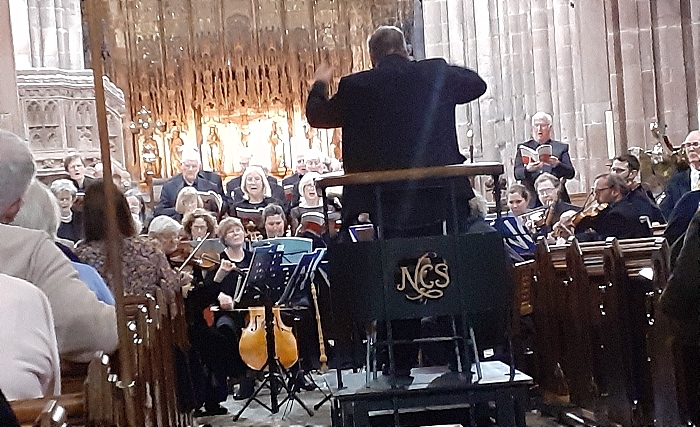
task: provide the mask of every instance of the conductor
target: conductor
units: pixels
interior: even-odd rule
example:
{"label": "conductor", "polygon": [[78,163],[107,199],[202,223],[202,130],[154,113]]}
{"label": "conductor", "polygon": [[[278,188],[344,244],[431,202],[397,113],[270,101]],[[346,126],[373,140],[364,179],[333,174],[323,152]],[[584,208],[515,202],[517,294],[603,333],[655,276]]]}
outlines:
{"label": "conductor", "polygon": [[[404,36],[400,29],[392,26],[380,26],[368,40],[372,69],[341,77],[337,93],[329,99],[329,86],[333,70],[325,65],[319,66],[306,106],[306,117],[311,126],[319,128],[342,127],[343,142],[342,147],[344,169],[348,173],[449,165],[463,163],[466,159],[459,151],[455,122],[455,106],[469,102],[481,96],[486,90],[486,84],[476,72],[466,68],[450,65],[440,58],[417,61],[410,60]],[[436,183],[414,182],[407,185],[403,183],[386,205],[393,207],[385,220],[385,237],[441,234],[440,224],[448,207],[424,209],[427,200],[450,200],[424,188]],[[363,212],[372,213],[372,207],[367,205],[367,188],[344,188],[343,207],[343,225],[348,226]],[[459,200],[461,218],[468,218],[468,201],[474,196],[468,181],[464,179]]]}
{"label": "conductor", "polygon": [[[466,159],[459,151],[455,121],[455,106],[475,100],[486,91],[486,84],[476,72],[466,68],[450,65],[440,58],[417,61],[410,60],[404,35],[399,28],[381,25],[368,40],[372,69],[345,76],[340,80],[336,94],[329,99],[329,85],[334,70],[322,64],[316,71],[315,80],[306,105],[306,117],[311,126],[319,128],[342,128],[343,141],[342,148],[344,170],[349,173],[450,165],[463,163]],[[396,185],[383,187],[383,205],[392,207],[383,211],[384,238],[442,235],[442,222],[450,217],[449,194],[443,182],[432,180],[401,182]],[[343,191],[343,229],[357,221],[359,213],[369,213],[371,222],[376,222],[371,186],[346,186]],[[475,196],[468,181],[465,177],[458,185],[457,203],[460,232],[468,228],[469,200]],[[417,346],[411,345],[396,354],[396,376],[408,376],[417,354]],[[414,338],[421,323],[417,320],[394,321],[394,339]]]}

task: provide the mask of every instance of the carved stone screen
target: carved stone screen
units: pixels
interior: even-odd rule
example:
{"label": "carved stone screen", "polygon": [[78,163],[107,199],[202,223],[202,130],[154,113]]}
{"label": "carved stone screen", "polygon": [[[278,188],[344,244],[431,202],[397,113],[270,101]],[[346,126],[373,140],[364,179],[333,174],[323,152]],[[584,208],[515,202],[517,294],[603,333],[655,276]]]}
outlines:
{"label": "carved stone screen", "polygon": [[137,122],[137,112],[144,107],[149,114],[140,117],[157,125],[136,129],[132,148],[136,163],[140,162],[144,146],[156,141],[162,162],[157,175],[167,176],[178,172],[178,152],[181,146],[195,144],[200,147],[204,168],[228,174],[240,171],[238,160],[244,153],[252,154],[255,161],[269,167],[273,173],[283,174],[294,167],[294,156],[309,148],[318,148],[331,157],[339,157],[341,140],[339,131],[313,131],[305,122],[303,109],[316,66],[325,60],[335,67],[335,84],[342,75],[369,68],[366,40],[376,27],[383,24],[397,25],[404,30],[409,41],[413,31],[413,0],[104,0],[105,15],[103,55],[107,74],[125,92],[133,120]]}

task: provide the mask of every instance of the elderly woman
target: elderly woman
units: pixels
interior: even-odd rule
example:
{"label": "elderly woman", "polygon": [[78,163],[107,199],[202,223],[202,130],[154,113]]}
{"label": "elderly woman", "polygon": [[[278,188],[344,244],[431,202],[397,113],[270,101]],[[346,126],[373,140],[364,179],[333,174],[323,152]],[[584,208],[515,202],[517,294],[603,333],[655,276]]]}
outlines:
{"label": "elderly woman", "polygon": [[181,233],[182,225],[170,217],[163,215],[161,215],[154,218],[149,225],[148,233],[148,237],[157,241],[160,245],[162,250],[168,258],[175,252],[177,251]]}
{"label": "elderly woman", "polygon": [[107,197],[106,186],[112,186],[118,232],[122,240],[122,256],[123,292],[127,294],[145,294],[161,289],[171,292],[180,291],[181,286],[188,282],[188,277],[184,275],[180,276],[171,268],[160,244],[144,236],[136,236],[130,210],[125,196],[110,182],[94,184],[87,188],[84,203],[84,224],[85,240],[78,245],[75,251],[77,256],[84,262],[94,267],[105,278],[113,293],[115,288],[106,267],[107,223],[111,219],[107,217],[106,209]]}
{"label": "elderly woman", "polygon": [[280,200],[276,199],[271,196],[271,188],[264,171],[260,166],[249,166],[243,173],[241,183],[241,189],[243,193],[243,200],[233,204],[229,211],[229,215],[240,218],[245,223],[251,221],[255,224],[257,229],[262,232],[264,227],[261,220],[262,212],[266,206],[272,203],[283,204]]}
{"label": "elderly woman", "polygon": [[196,188],[188,186],[184,186],[178,193],[175,204],[175,213],[172,217],[179,222],[181,222],[185,215],[197,208],[203,208],[204,205],[202,200],[198,193]]}
{"label": "elderly woman", "polygon": [[[308,172],[299,180],[299,187],[301,194],[299,206],[293,208],[290,214],[290,221],[292,233],[296,236],[310,238],[314,240],[314,247],[321,247],[325,246],[324,240],[320,239],[327,234],[324,213],[323,201],[316,189],[315,181],[320,175],[315,172]],[[331,204],[326,207],[329,214],[333,217],[335,209]]]}
{"label": "elderly woman", "polygon": [[185,215],[182,224],[184,228],[185,237],[191,240],[198,241],[203,240],[207,234],[210,239],[216,236],[217,223],[215,218],[212,213],[204,209],[197,208]]}
{"label": "elderly woman", "polygon": [[65,179],[59,179],[52,182],[50,188],[52,192],[58,201],[58,205],[60,209],[60,225],[56,234],[60,238],[76,242],[82,238],[82,212],[76,211],[72,209],[77,197],[77,188],[71,180]]}

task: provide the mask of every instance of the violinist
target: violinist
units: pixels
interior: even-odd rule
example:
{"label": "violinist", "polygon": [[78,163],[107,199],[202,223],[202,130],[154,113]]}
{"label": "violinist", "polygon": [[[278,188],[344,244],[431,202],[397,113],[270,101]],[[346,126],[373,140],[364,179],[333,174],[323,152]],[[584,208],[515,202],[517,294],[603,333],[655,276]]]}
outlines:
{"label": "violinist", "polygon": [[576,217],[572,221],[579,219],[574,231],[578,240],[587,241],[604,240],[609,237],[614,237],[621,239],[648,237],[652,234],[648,224],[639,218],[644,214],[626,197],[629,193],[629,188],[622,178],[615,174],[607,173],[596,177],[593,192],[596,201],[600,209],[590,210],[591,214]]}
{"label": "violinist", "polygon": [[244,249],[245,237],[244,226],[238,218],[228,217],[219,224],[219,237],[225,248],[220,255],[221,262],[218,269],[210,271],[205,278],[205,288],[209,289],[209,293],[215,299],[223,312],[217,313],[216,324],[217,330],[233,344],[220,357],[227,360],[227,372],[228,376],[240,378],[239,388],[234,398],[238,400],[246,399],[254,393],[254,376],[247,371],[238,351],[238,344],[241,329],[245,326],[244,317],[240,312],[225,312],[234,308],[233,300],[241,273],[239,269],[249,268],[252,258],[252,254]]}
{"label": "violinist", "polygon": [[630,191],[626,197],[635,205],[640,212],[649,217],[650,221],[665,224],[666,220],[656,203],[652,193],[643,186],[638,180],[640,165],[639,161],[636,156],[629,154],[625,154],[614,158],[610,169],[610,173],[620,176],[627,184]]}
{"label": "violinist", "polygon": [[545,172],[540,175],[535,181],[534,185],[539,199],[541,203],[546,209],[541,221],[537,223],[538,227],[536,234],[538,236],[547,236],[552,230],[553,225],[558,222],[563,213],[567,211],[579,211],[578,207],[564,201],[560,199],[560,191],[561,181],[553,175]]}
{"label": "violinist", "polygon": [[523,218],[527,213],[527,209],[530,199],[530,195],[526,187],[520,184],[514,184],[509,187],[507,194],[507,202],[510,209],[507,215],[495,220],[492,225],[503,235],[504,242],[518,254],[524,258],[531,258],[536,248],[531,234]]}
{"label": "violinist", "polygon": [[217,224],[216,219],[212,213],[202,208],[197,208],[186,214],[182,221],[183,229],[186,238],[193,241],[200,241],[208,235],[211,238],[216,236],[216,232]]}
{"label": "violinist", "polygon": [[177,251],[180,240],[180,234],[183,226],[169,216],[161,215],[154,218],[149,225],[148,232],[148,237],[155,240],[160,244],[161,248],[172,265],[171,256]]}

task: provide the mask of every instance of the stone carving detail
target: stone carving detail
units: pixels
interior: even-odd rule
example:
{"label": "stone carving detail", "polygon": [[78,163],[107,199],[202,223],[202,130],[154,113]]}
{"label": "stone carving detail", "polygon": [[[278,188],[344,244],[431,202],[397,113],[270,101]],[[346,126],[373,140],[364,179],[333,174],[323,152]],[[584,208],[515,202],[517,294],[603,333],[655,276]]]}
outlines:
{"label": "stone carving detail", "polygon": [[[69,153],[77,152],[83,155],[90,165],[100,160],[100,150],[97,131],[93,79],[91,70],[31,69],[33,70],[17,70],[18,93],[25,117],[27,137],[39,168],[39,175],[49,175],[63,172],[63,158]],[[122,92],[107,79],[103,80],[105,89],[109,135],[113,158],[119,162],[124,163],[123,117],[125,110],[125,100]]]}

